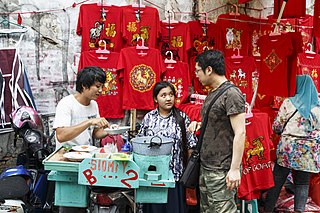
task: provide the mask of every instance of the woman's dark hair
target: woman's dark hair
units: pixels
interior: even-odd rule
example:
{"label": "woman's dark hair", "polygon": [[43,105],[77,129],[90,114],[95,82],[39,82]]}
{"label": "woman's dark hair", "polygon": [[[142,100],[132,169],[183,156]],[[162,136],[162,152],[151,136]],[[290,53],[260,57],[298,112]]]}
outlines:
{"label": "woman's dark hair", "polygon": [[83,87],[88,88],[90,88],[96,82],[105,83],[106,79],[106,75],[102,68],[95,66],[88,66],[90,67],[86,67],[80,70],[77,76],[76,85],[76,91],[79,91],[77,92],[82,93],[83,91]]}
{"label": "woman's dark hair", "polygon": [[[185,166],[187,162],[188,158],[187,138],[186,135],[185,119],[183,118],[181,114],[181,110],[180,110],[174,106],[173,105],[172,112],[174,117],[181,130],[182,138],[182,145],[181,143],[182,149],[182,153],[183,165]],[[174,86],[170,83],[166,81],[160,81],[162,82],[157,82],[153,90],[153,98],[156,99],[161,89],[168,87],[171,89],[175,97],[176,95],[176,90]]]}
{"label": "woman's dark hair", "polygon": [[225,75],[225,66],[224,57],[222,52],[218,50],[208,50],[198,55],[195,60],[204,72],[205,72],[205,69],[209,66],[211,66],[215,73],[219,75]]}

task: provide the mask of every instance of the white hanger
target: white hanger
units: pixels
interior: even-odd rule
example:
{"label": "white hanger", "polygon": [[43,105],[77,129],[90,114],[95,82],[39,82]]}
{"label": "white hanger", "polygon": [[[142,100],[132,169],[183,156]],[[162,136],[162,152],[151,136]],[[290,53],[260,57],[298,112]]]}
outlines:
{"label": "white hanger", "polygon": [[108,59],[108,57],[103,55],[104,54],[110,54],[110,52],[106,47],[106,42],[105,40],[101,40],[99,41],[99,45],[100,47],[102,42],[104,46],[104,49],[102,49],[99,47],[100,48],[96,50],[96,53],[102,54],[97,58],[102,59]]}
{"label": "white hanger", "polygon": [[169,23],[172,24],[179,23],[179,21],[175,20],[175,16],[173,11],[171,10],[165,12],[166,16],[166,19],[161,22],[165,23]]}
{"label": "white hanger", "polygon": [[105,0],[99,0],[101,1],[97,3],[97,6],[110,6],[112,5],[106,2],[103,1]]}
{"label": "white hanger", "polygon": [[[144,40],[141,36],[137,38],[137,42],[136,49],[141,51],[137,53],[139,54],[137,55],[145,56],[143,55],[147,55],[147,53],[145,52],[143,52],[143,50],[147,50],[150,48],[144,45]],[[139,41],[141,38],[142,42],[140,46],[138,41]]]}
{"label": "white hanger", "polygon": [[308,43],[307,46],[308,47],[310,48],[304,52],[307,54],[306,57],[307,58],[314,58],[316,54],[313,50],[312,52],[313,47],[311,43]]}
{"label": "white hanger", "polygon": [[134,2],[132,5],[132,7],[137,8],[143,8],[147,7],[144,5],[142,0],[137,0],[135,4]]}
{"label": "white hanger", "polygon": [[233,54],[231,57],[233,59],[241,59],[244,57],[240,55],[240,49],[238,48],[233,48],[233,51],[237,50],[237,55]]}
{"label": "white hanger", "polygon": [[7,29],[9,28],[0,29],[0,34],[4,34],[19,33],[26,33],[28,29],[24,26],[16,24],[17,23],[10,22],[10,21],[6,19],[2,19],[0,23],[0,26],[8,27],[12,25],[12,26],[19,27],[17,28],[11,29],[13,28]]}
{"label": "white hanger", "polygon": [[169,50],[170,51],[166,51],[165,55],[168,56],[166,55],[170,54],[170,59],[165,58],[164,63],[169,65],[167,67],[167,68],[172,69],[175,67],[171,65],[177,63],[177,61],[173,59],[173,52]]}

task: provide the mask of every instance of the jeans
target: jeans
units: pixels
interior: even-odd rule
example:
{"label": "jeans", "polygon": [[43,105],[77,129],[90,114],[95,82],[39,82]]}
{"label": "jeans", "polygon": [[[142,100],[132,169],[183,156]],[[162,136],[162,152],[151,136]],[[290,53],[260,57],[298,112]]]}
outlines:
{"label": "jeans", "polygon": [[[295,189],[294,202],[294,211],[299,212],[304,212],[306,203],[307,202],[309,186],[310,177],[310,173],[309,172],[299,171],[294,171],[293,177]],[[265,212],[271,212],[273,211],[279,196],[282,187],[285,182],[288,175],[291,169],[280,166],[276,163],[273,170],[274,180],[275,186],[273,187],[268,190],[265,205]]]}

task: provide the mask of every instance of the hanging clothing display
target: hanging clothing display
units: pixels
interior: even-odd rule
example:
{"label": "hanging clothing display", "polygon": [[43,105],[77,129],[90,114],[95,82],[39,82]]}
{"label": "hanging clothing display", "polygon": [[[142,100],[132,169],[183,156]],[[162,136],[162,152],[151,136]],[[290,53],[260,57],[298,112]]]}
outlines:
{"label": "hanging clothing display", "polygon": [[178,63],[167,66],[165,71],[162,75],[162,77],[161,77],[163,81],[167,81],[174,85],[174,86],[176,90],[176,94],[175,103],[176,107],[178,107],[187,100],[188,96],[188,87],[190,83],[188,72],[189,68],[187,63],[181,62],[176,62]]}
{"label": "hanging clothing display", "polygon": [[195,93],[202,94],[208,94],[208,93],[211,88],[202,85],[199,80],[196,76],[194,71],[195,69],[195,63],[196,65],[195,59],[197,55],[208,49],[218,49],[217,45],[218,43],[218,34],[219,36],[217,24],[213,23],[202,23],[199,21],[189,21],[188,23],[190,31],[191,47],[191,48],[189,52],[189,59],[190,77],[194,90]]}
{"label": "hanging clothing display", "polygon": [[245,147],[243,156],[242,161],[242,172],[240,185],[238,189],[238,196],[240,199],[247,200],[258,199],[261,195],[260,191],[263,190],[268,189],[274,186],[274,183],[272,171],[272,163],[270,157],[270,150],[274,148],[271,140],[270,139],[272,132],[271,124],[268,115],[265,113],[254,113],[252,118],[247,119],[251,123],[248,125],[246,125],[246,132]]}
{"label": "hanging clothing display", "polygon": [[219,43],[218,45],[225,54],[226,57],[235,54],[235,49],[239,48],[240,54],[246,56],[249,54],[250,44],[250,31],[251,31],[249,22],[251,19],[249,16],[241,14],[238,15],[222,14],[218,16],[217,24],[219,27],[220,36],[219,34],[220,45]]}
{"label": "hanging clothing display", "polygon": [[143,38],[145,46],[153,48],[157,48],[157,40],[160,36],[161,31],[160,26],[160,20],[158,10],[154,8],[147,6],[139,8],[134,7],[130,5],[123,7],[123,17],[122,21],[123,37],[125,41],[124,47],[136,46],[138,42],[138,38],[141,37]]}
{"label": "hanging clothing display", "polygon": [[81,51],[95,50],[100,47],[100,41],[103,40],[107,43],[107,49],[113,51],[120,52],[122,45],[122,8],[115,6],[99,6],[95,3],[92,4],[81,4],[80,9],[76,33],[82,36],[82,45]]}
{"label": "hanging clothing display", "polygon": [[248,57],[246,56],[242,58],[237,58],[235,59],[231,57],[226,57],[225,59],[226,75],[227,79],[234,83],[245,95],[246,97],[246,102],[251,103],[252,97],[253,97],[252,80],[252,75],[256,68],[255,62],[253,57]]}
{"label": "hanging clothing display", "polygon": [[2,74],[3,78],[3,86],[1,94],[1,99],[0,103],[1,109],[1,123],[2,127],[10,124],[10,120],[9,115],[12,111],[17,109],[20,106],[32,106],[32,100],[26,94],[24,90],[24,76],[25,68],[23,63],[21,60],[18,49],[11,48],[9,49],[0,49],[0,70]]}
{"label": "hanging clothing display", "polygon": [[122,107],[127,110],[132,109],[149,110],[154,109],[154,105],[153,98],[152,94],[153,88],[156,82],[160,81],[160,76],[165,70],[162,58],[159,50],[152,48],[145,50],[146,55],[139,55],[139,50],[136,49],[136,47],[129,47],[121,50],[118,64],[117,69],[121,70],[120,74],[120,78],[123,79],[123,96]]}
{"label": "hanging clothing display", "polygon": [[283,34],[279,36],[268,36],[270,35],[263,36],[259,39],[259,43],[261,56],[261,66],[259,76],[259,80],[258,93],[265,95],[275,95],[288,97],[288,77],[288,58],[292,53],[292,49],[293,49],[290,37],[288,34]]}
{"label": "hanging clothing display", "polygon": [[173,52],[174,60],[186,62],[188,62],[188,56],[187,52],[191,47],[190,36],[190,32],[189,25],[185,23],[180,22],[178,23],[174,23],[169,25],[168,23],[161,22],[161,35],[159,43],[159,45],[163,58],[166,58],[166,52],[169,50]]}
{"label": "hanging clothing display", "polygon": [[101,95],[96,100],[98,104],[99,109],[99,113],[101,117],[110,118],[124,118],[124,112],[122,108],[122,86],[119,79],[119,73],[117,69],[117,65],[119,58],[120,53],[112,52],[102,58],[94,51],[86,51],[81,54],[79,65],[79,70],[87,66],[99,66],[105,71],[106,75],[106,80],[103,86]]}
{"label": "hanging clothing display", "polygon": [[297,28],[299,32],[301,32],[303,44],[303,50],[309,50],[309,48],[308,44],[311,43],[312,43],[313,29],[313,16],[309,15],[304,16],[306,17],[302,17],[297,19],[297,23],[298,27]]}
{"label": "hanging clothing display", "polygon": [[314,3],[314,13],[313,18],[314,16],[313,24],[314,36],[316,37],[320,37],[320,0],[315,0]]}
{"label": "hanging clothing display", "polygon": [[320,91],[320,55],[318,54],[313,55],[315,56],[310,56],[309,54],[305,53],[300,53],[298,56],[298,60],[299,70],[298,74],[302,74],[301,75],[305,74],[310,75],[318,91]]}
{"label": "hanging clothing display", "polygon": [[258,44],[259,42],[259,38],[264,35],[268,35],[269,33],[273,31],[272,26],[269,21],[269,19],[263,19],[253,18],[252,21],[251,25],[252,29],[250,33],[251,41],[251,50],[249,51],[249,55],[256,56],[260,56],[260,48]]}
{"label": "hanging clothing display", "polygon": [[[291,0],[286,2],[285,8],[282,15],[282,18],[297,18],[304,17],[306,14],[306,1],[304,0]],[[274,13],[273,15],[275,19],[278,18],[279,13],[283,3],[283,0],[274,0]]]}

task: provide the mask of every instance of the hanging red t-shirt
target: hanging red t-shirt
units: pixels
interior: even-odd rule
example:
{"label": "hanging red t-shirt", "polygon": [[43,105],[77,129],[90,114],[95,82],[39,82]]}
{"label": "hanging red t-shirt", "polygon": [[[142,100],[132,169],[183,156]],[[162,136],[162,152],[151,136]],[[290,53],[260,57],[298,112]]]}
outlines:
{"label": "hanging red t-shirt", "polygon": [[291,97],[295,95],[296,91],[296,76],[298,72],[298,62],[297,58],[299,53],[303,52],[303,47],[302,36],[300,32],[292,32],[288,33],[291,39],[291,42],[293,46],[293,50],[292,53],[288,58],[288,93],[289,97]]}
{"label": "hanging red t-shirt", "polygon": [[160,26],[160,20],[158,10],[155,8],[147,6],[140,8],[140,14],[138,8],[132,7],[132,5],[128,5],[123,7],[123,22],[122,20],[123,37],[125,41],[124,47],[137,46],[138,38],[141,36],[144,40],[144,45],[153,48],[157,48],[157,40],[160,36],[161,31]]}
{"label": "hanging red t-shirt", "polygon": [[189,52],[189,58],[190,78],[192,82],[194,88],[194,92],[200,94],[208,94],[208,87],[204,87],[196,76],[194,71],[196,62],[195,61],[196,56],[204,51],[204,50],[209,49],[218,49],[217,45],[218,41],[218,37],[219,33],[217,25],[213,23],[206,24],[202,23],[199,21],[190,21],[188,23],[190,30],[191,28],[190,32],[191,44],[192,46]]}
{"label": "hanging red t-shirt", "polygon": [[273,30],[272,25],[269,21],[268,19],[264,19],[252,18],[251,27],[250,37],[251,39],[251,50],[249,53],[249,55],[256,56],[260,56],[260,48],[258,45],[259,38],[264,35],[268,35]]}
{"label": "hanging red t-shirt", "polygon": [[314,17],[313,15],[314,19],[313,22],[314,36],[316,37],[320,37],[320,0],[315,0],[314,3]]}
{"label": "hanging red t-shirt", "polygon": [[255,62],[253,57],[250,57],[246,56],[240,59],[234,59],[230,57],[226,57],[225,59],[226,73],[226,77],[236,85],[246,96],[246,102],[251,103],[252,97],[253,97],[252,80],[252,75],[256,68]]}
{"label": "hanging red t-shirt", "polygon": [[[122,23],[121,25],[122,17],[122,11],[121,7],[113,6],[99,6],[95,3],[91,4],[81,4],[80,9],[78,21],[76,33],[82,36],[82,47],[81,51],[95,50],[99,48],[99,43],[100,39],[106,41],[107,49],[113,51],[120,52],[122,45]],[[104,14],[102,14],[102,7],[104,10]]]}
{"label": "hanging red t-shirt", "polygon": [[138,55],[138,50],[134,47],[130,47],[124,48],[120,51],[120,56],[118,64],[118,70],[122,70],[120,74],[120,78],[123,78],[123,109],[131,109],[150,110],[154,109],[154,103],[152,94],[154,85],[160,80],[160,75],[165,69],[161,55],[159,50],[152,48],[145,50],[144,51],[148,54],[144,55]]}
{"label": "hanging red t-shirt", "polygon": [[310,75],[318,91],[320,91],[320,55],[318,54],[316,54],[313,56],[312,57],[306,53],[300,53],[298,56],[298,60],[299,70],[298,74],[302,75],[305,74]]}
{"label": "hanging red t-shirt", "polygon": [[[161,22],[161,38],[160,36],[159,46],[161,51],[161,55],[162,55],[164,59],[169,56],[166,56],[166,52],[169,50],[173,52],[173,54],[174,60],[186,62],[188,61],[188,56],[187,51],[191,48],[190,33],[189,25],[186,23],[181,22],[168,25],[168,23]],[[169,33],[170,35],[170,40],[169,37]]]}
{"label": "hanging red t-shirt", "polygon": [[288,83],[290,76],[288,76],[288,65],[287,58],[291,55],[293,47],[291,42],[290,35],[286,34],[283,34],[279,36],[268,36],[270,35],[263,36],[259,39],[259,43],[261,56],[261,68],[259,76],[259,80],[258,93],[265,95],[275,95],[279,96],[288,97],[288,87],[289,87]]}
{"label": "hanging red t-shirt", "polygon": [[119,53],[113,52],[107,55],[107,59],[99,59],[99,55],[96,54],[95,51],[86,51],[81,53],[79,65],[79,70],[87,66],[96,66],[100,67],[105,71],[106,75],[106,81],[103,86],[101,95],[96,100],[98,104],[100,116],[107,118],[124,118],[124,113],[122,107],[122,86],[119,81],[119,74],[117,70],[117,65],[119,58]]}
{"label": "hanging red t-shirt", "polygon": [[176,107],[180,107],[178,106],[183,103],[187,100],[188,96],[188,87],[189,83],[188,72],[189,68],[187,63],[181,62],[178,61],[176,64],[170,64],[170,66],[166,66],[166,70],[165,71],[162,75],[161,77],[163,81],[167,81],[174,85],[174,86],[176,90],[176,94],[175,103]]}
{"label": "hanging red t-shirt", "polygon": [[301,32],[303,43],[303,50],[309,50],[308,43],[312,43],[312,39],[313,31],[312,26],[313,28],[313,16],[307,14],[305,17],[299,18],[297,20],[297,25],[300,27],[297,27],[298,31]]}
{"label": "hanging red t-shirt", "polygon": [[242,161],[242,170],[241,181],[240,185],[238,189],[238,196],[240,199],[247,200],[257,199],[260,198],[260,190],[264,190],[273,187],[274,183],[272,169],[272,163],[270,157],[270,150],[273,149],[273,144],[270,138],[272,133],[271,124],[267,113],[254,113],[252,118],[247,119],[251,123],[246,126],[246,134],[245,147],[243,156]]}
{"label": "hanging red t-shirt", "polygon": [[220,34],[219,36],[220,44],[218,45],[225,54],[225,56],[231,56],[237,52],[233,49],[240,48],[240,54],[246,56],[249,54],[250,44],[250,23],[245,21],[251,21],[251,18],[249,16],[241,14],[236,16],[227,14],[222,14],[218,16],[217,24],[219,27]]}
{"label": "hanging red t-shirt", "polygon": [[[297,18],[304,17],[306,13],[306,1],[304,0],[288,0],[286,4],[283,13],[282,18]],[[282,6],[283,0],[274,0],[274,18],[277,19],[281,8]]]}

